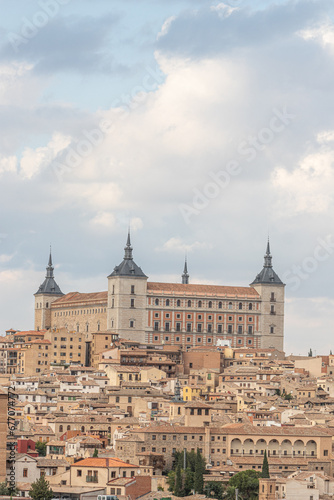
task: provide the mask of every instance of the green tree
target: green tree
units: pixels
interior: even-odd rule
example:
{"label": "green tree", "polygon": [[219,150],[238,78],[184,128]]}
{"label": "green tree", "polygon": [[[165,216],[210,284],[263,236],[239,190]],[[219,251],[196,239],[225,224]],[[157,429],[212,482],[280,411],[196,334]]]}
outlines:
{"label": "green tree", "polygon": [[175,496],[179,496],[177,497],[183,496],[182,479],[182,473],[180,465],[178,465],[176,470],[175,481],[175,485],[174,492]]}
{"label": "green tree", "polygon": [[18,488],[15,486],[14,490],[8,487],[6,482],[2,482],[1,484],[0,482],[0,495],[3,496],[17,496],[19,492]]}
{"label": "green tree", "polygon": [[264,455],[262,469],[261,477],[264,478],[270,478],[269,469],[269,465],[267,455],[267,453],[265,449]]}
{"label": "green tree", "polygon": [[194,482],[194,473],[189,466],[187,469],[185,470],[184,487],[184,496],[186,496],[190,495],[193,488]]}
{"label": "green tree", "polygon": [[225,496],[225,489],[224,485],[220,482],[216,481],[210,481],[205,484],[204,491],[206,497],[210,498],[214,498],[219,500],[223,500],[223,498],[227,498]]}
{"label": "green tree", "polygon": [[[254,470],[245,470],[234,475],[229,481],[228,486],[233,488],[238,489],[241,496],[248,500],[258,500],[259,482],[259,473]],[[231,494],[234,490],[230,490]]]}
{"label": "green tree", "polygon": [[37,480],[31,484],[31,488],[29,492],[29,496],[34,500],[52,500],[53,496],[53,492],[49,485],[44,476],[42,476]]}
{"label": "green tree", "polygon": [[194,477],[194,489],[196,493],[202,494],[203,492],[204,482],[203,475],[205,471],[205,469],[202,456],[198,448],[197,450],[195,466]]}
{"label": "green tree", "polygon": [[37,441],[35,445],[36,451],[38,452],[39,456],[46,456],[46,443],[40,442],[42,441]]}
{"label": "green tree", "polygon": [[93,454],[93,458],[99,457],[98,456],[98,451],[96,447]]}
{"label": "green tree", "polygon": [[284,399],[288,401],[291,401],[293,397],[291,393],[286,394],[284,395]]}

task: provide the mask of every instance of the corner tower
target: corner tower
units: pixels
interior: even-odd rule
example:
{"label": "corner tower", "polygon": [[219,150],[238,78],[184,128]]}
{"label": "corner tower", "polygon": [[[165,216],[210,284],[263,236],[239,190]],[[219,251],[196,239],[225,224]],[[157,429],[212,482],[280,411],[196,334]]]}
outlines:
{"label": "corner tower", "polygon": [[133,259],[132,250],[129,231],[126,245],[124,249],[124,258],[120,265],[116,266],[113,271],[108,277],[108,301],[107,324],[107,329],[119,334],[122,338],[144,342],[147,323],[147,277]]}
{"label": "corner tower", "polygon": [[261,297],[261,305],[259,330],[261,337],[261,347],[264,348],[274,347],[282,351],[284,347],[284,288],[285,286],[273,269],[272,264],[272,256],[270,252],[270,244],[268,239],[266,251],[264,258],[264,265],[262,271],[257,275],[255,279],[250,285],[258,292]]}
{"label": "corner tower", "polygon": [[51,303],[55,301],[58,298],[64,295],[60,289],[54,278],[53,270],[54,271],[52,262],[51,247],[50,252],[49,258],[48,265],[46,269],[46,276],[44,282],[40,286],[37,292],[34,294],[35,298],[35,330],[39,330],[48,329],[51,327]]}

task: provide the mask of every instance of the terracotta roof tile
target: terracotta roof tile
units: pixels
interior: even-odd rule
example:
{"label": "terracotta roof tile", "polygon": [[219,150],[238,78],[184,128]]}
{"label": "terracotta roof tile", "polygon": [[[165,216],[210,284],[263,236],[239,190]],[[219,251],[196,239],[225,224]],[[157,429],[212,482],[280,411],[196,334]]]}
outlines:
{"label": "terracotta roof tile", "polygon": [[125,462],[120,459],[116,458],[88,458],[75,462],[77,463],[71,465],[71,467],[120,467],[124,468],[125,467],[138,468],[138,466],[136,465],[130,464]]}
{"label": "terracotta roof tile", "polygon": [[242,287],[226,286],[194,284],[165,283],[151,282],[147,282],[147,292],[153,294],[166,292],[169,293],[174,293],[188,295],[192,295],[196,294],[200,295],[221,296],[236,297],[234,296],[243,297],[261,298],[254,288],[250,287]]}

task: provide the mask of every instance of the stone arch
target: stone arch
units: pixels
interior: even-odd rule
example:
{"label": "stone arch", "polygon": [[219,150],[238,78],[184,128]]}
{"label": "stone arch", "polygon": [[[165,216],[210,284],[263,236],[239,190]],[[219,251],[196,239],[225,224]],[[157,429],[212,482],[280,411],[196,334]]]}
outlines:
{"label": "stone arch", "polygon": [[236,438],[232,440],[231,445],[231,454],[238,454],[242,453],[242,444],[240,439],[238,438]]}
{"label": "stone arch", "polygon": [[256,453],[260,455],[260,454],[263,455],[265,450],[267,450],[267,444],[265,440],[261,438],[256,443]]}
{"label": "stone arch", "polygon": [[317,456],[317,443],[313,440],[309,440],[306,444],[306,455],[310,457],[311,456]]}
{"label": "stone arch", "polygon": [[299,439],[295,441],[293,447],[293,454],[301,456],[305,454],[305,445],[303,441]]}
{"label": "stone arch", "polygon": [[279,453],[279,443],[277,439],[273,439],[269,441],[268,446],[268,455],[278,455]]}
{"label": "stone arch", "polygon": [[284,456],[291,456],[292,454],[292,444],[290,440],[288,439],[286,439],[282,441],[281,446],[281,454]]}
{"label": "stone arch", "polygon": [[249,455],[254,454],[254,450],[255,446],[253,439],[249,438],[247,438],[243,443],[243,452],[245,455]]}

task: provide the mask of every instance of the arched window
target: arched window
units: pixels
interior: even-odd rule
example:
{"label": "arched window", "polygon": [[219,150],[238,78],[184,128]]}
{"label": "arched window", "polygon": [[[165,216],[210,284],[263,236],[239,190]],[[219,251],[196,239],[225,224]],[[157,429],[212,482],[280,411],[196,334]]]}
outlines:
{"label": "arched window", "polygon": [[63,425],[60,425],[59,428],[59,432],[63,432]]}
{"label": "arched window", "polygon": [[159,299],[155,299],[155,305],[158,306],[159,304]]}
{"label": "arched window", "polygon": [[198,307],[201,308],[202,306],[202,301],[198,301]]}
{"label": "arched window", "polygon": [[222,304],[221,300],[218,304],[218,308],[221,309],[222,309]]}
{"label": "arched window", "polygon": [[242,304],[243,303],[239,302],[239,307],[238,305],[240,311],[242,308]]}
{"label": "arched window", "polygon": [[249,307],[248,305],[249,310],[252,310],[252,303],[249,303]]}
{"label": "arched window", "polygon": [[81,432],[85,432],[85,428],[83,425],[81,428]]}
{"label": "arched window", "polygon": [[69,424],[67,427],[67,430],[71,430],[71,426]]}
{"label": "arched window", "polygon": [[228,307],[228,309],[232,309],[232,302],[229,302]]}
{"label": "arched window", "polygon": [[191,300],[188,300],[188,307],[191,307]]}
{"label": "arched window", "polygon": [[89,325],[90,324],[86,323],[86,332],[90,331],[89,330]]}
{"label": "arched window", "polygon": [[177,300],[177,307],[180,307],[181,305],[181,300]]}
{"label": "arched window", "polygon": [[166,306],[170,306],[170,300],[168,299],[166,299]]}
{"label": "arched window", "polygon": [[210,308],[212,308],[212,301],[209,301],[208,306]]}
{"label": "arched window", "polygon": [[48,308],[49,307],[49,303],[47,301],[46,303],[46,308]]}

